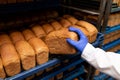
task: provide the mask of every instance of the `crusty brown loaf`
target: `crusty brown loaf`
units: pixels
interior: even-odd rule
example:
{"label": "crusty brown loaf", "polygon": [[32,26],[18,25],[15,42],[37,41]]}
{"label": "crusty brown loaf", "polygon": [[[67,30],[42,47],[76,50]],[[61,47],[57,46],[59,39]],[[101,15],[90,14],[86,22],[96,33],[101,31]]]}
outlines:
{"label": "crusty brown loaf", "polygon": [[19,53],[21,60],[23,69],[26,70],[30,69],[34,67],[35,67],[35,62],[36,64],[35,59],[35,53],[33,49],[28,42],[24,41],[20,41],[16,42],[15,46],[18,53]]}
{"label": "crusty brown loaf", "polygon": [[70,15],[65,15],[62,17],[66,19],[70,22],[71,22],[72,25],[76,24],[78,20],[74,17]]}
{"label": "crusty brown loaf", "polygon": [[58,22],[55,20],[53,22],[52,20],[50,24],[52,25],[55,30],[58,30],[62,28],[62,25]]}
{"label": "crusty brown loaf", "polygon": [[35,25],[31,28],[33,32],[34,32],[38,39],[39,38],[43,38],[47,35],[46,34],[42,27],[38,24],[36,25]]}
{"label": "crusty brown loaf", "polygon": [[86,29],[89,33],[90,37],[90,41],[89,42],[91,43],[95,41],[97,36],[98,31],[97,30],[94,25],[91,24],[85,21],[81,21],[83,20],[79,21],[75,24],[78,25]]}
{"label": "crusty brown loaf", "polygon": [[12,42],[7,34],[0,34],[0,46],[7,43],[12,43]]}
{"label": "crusty brown loaf", "polygon": [[45,15],[48,21],[48,19],[53,19],[58,17],[59,16],[58,12],[54,11],[47,11]]}
{"label": "crusty brown loaf", "polygon": [[28,41],[29,43],[33,48],[36,54],[36,58],[37,64],[42,64],[48,61],[49,50],[47,46],[41,39],[37,38],[33,38]]}
{"label": "crusty brown loaf", "polygon": [[51,13],[53,16],[53,18],[57,18],[59,15],[57,11],[51,11]]}
{"label": "crusty brown loaf", "polygon": [[6,72],[8,76],[12,76],[19,73],[21,71],[20,62],[19,56],[13,44],[4,44],[3,46],[2,44],[0,51],[3,64]]}
{"label": "crusty brown loaf", "polygon": [[38,22],[40,25],[47,24],[47,22],[42,20],[43,21]]}
{"label": "crusty brown loaf", "polygon": [[37,71],[36,76],[39,76],[43,74],[45,70],[43,70],[38,72]]}
{"label": "crusty brown loaf", "polygon": [[71,26],[72,25],[67,19],[61,18],[60,17],[59,21],[62,26],[66,28]]}
{"label": "crusty brown loaf", "polygon": [[76,50],[69,44],[66,42],[66,38],[70,38],[74,40],[78,40],[77,34],[73,32],[69,32],[67,28],[63,28],[63,29],[55,31],[52,32],[47,35],[45,41],[49,49],[51,54],[75,54]]}
{"label": "crusty brown loaf", "polygon": [[27,41],[32,38],[35,38],[36,37],[34,33],[29,29],[26,29],[22,31],[22,32],[24,36]]}
{"label": "crusty brown loaf", "polygon": [[46,20],[48,20],[54,18],[54,16],[55,15],[51,14],[51,11],[47,11],[46,13],[45,11]]}
{"label": "crusty brown loaf", "polygon": [[36,75],[33,75],[28,77],[24,80],[34,80],[35,76]]}
{"label": "crusty brown loaf", "polygon": [[4,70],[3,65],[1,58],[0,56],[0,78],[5,78],[6,76],[6,74]]}
{"label": "crusty brown loaf", "polygon": [[42,26],[44,30],[46,33],[47,34],[53,31],[55,29],[49,24],[43,24]]}
{"label": "crusty brown loaf", "polygon": [[10,33],[10,37],[11,39],[14,44],[18,41],[23,40],[25,40],[24,37],[21,32],[17,31],[12,32]]}
{"label": "crusty brown loaf", "polygon": [[79,29],[85,34],[88,39],[89,42],[90,40],[90,36],[87,30],[84,28],[80,26],[75,25],[71,25],[74,27]]}

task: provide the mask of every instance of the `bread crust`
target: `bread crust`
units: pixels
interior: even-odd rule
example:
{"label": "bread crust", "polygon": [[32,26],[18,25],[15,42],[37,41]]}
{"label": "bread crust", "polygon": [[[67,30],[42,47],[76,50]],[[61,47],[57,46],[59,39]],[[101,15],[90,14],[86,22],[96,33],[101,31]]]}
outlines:
{"label": "bread crust", "polygon": [[26,70],[28,70],[34,67],[35,67],[36,63],[35,58],[35,53],[33,49],[27,41],[20,41],[16,42],[15,46],[17,51],[20,56],[21,61],[23,69]]}
{"label": "bread crust", "polygon": [[75,48],[74,48],[69,44],[65,41],[67,40],[65,39],[70,38],[74,40],[78,40],[78,38],[77,34],[73,32],[69,32],[67,28],[63,28],[63,29],[51,32],[51,33],[47,35],[45,41],[49,49],[51,54],[75,54],[76,51]]}
{"label": "bread crust", "polygon": [[13,44],[4,44],[3,46],[2,44],[0,51],[3,64],[6,72],[8,76],[13,76],[19,73],[20,73],[21,69],[20,64],[20,59],[18,54]]}
{"label": "bread crust", "polygon": [[35,51],[37,64],[42,64],[48,61],[49,55],[49,50],[47,46],[41,39],[37,38],[33,38],[28,41],[31,46],[33,47],[34,51]]}
{"label": "bread crust", "polygon": [[95,41],[98,33],[98,31],[95,26],[85,21],[81,21],[83,20],[79,21],[75,24],[84,28],[89,32],[90,38],[89,42],[91,43]]}
{"label": "bread crust", "polygon": [[29,29],[26,29],[22,31],[22,32],[24,36],[27,41],[32,38],[35,38],[36,37],[34,33]]}
{"label": "bread crust", "polygon": [[11,41],[9,36],[6,34],[0,34],[0,46],[4,44],[11,43],[13,42]]}
{"label": "bread crust", "polygon": [[45,31],[43,30],[42,25],[41,27],[38,23],[37,25],[35,25],[31,28],[34,33],[37,37],[38,38],[44,38],[46,35]]}
{"label": "bread crust", "polygon": [[23,40],[25,40],[24,37],[21,32],[17,31],[12,32],[10,33],[10,37],[11,39],[14,44],[18,41]]}

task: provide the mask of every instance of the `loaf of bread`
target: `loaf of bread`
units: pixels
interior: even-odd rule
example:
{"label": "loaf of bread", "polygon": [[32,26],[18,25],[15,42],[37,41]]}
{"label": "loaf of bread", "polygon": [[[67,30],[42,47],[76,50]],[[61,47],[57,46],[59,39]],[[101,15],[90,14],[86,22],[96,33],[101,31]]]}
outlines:
{"label": "loaf of bread", "polygon": [[15,21],[15,25],[18,26],[22,26],[23,22],[22,19],[18,19]]}
{"label": "loaf of bread", "polygon": [[56,31],[57,30],[58,30],[62,28],[62,25],[58,22],[55,20],[51,21],[50,23]]}
{"label": "loaf of bread", "polygon": [[26,0],[26,2],[32,2],[34,0]]}
{"label": "loaf of bread", "polygon": [[45,21],[40,21],[39,24],[42,25],[47,24],[47,22]]}
{"label": "loaf of bread", "polygon": [[25,0],[16,0],[16,2],[21,3],[21,2],[25,2]]}
{"label": "loaf of bread", "polygon": [[16,0],[7,0],[7,3],[16,3]]}
{"label": "loaf of bread", "polygon": [[35,52],[36,56],[37,64],[42,64],[48,61],[49,51],[48,47],[47,46],[41,39],[37,38],[33,38],[28,41],[29,43],[33,48]]}
{"label": "loaf of bread", "polygon": [[5,25],[6,26],[13,26],[14,28],[15,22],[11,20],[11,21],[6,22]]}
{"label": "loaf of bread", "polygon": [[45,12],[46,19],[48,20],[53,18],[54,17],[52,13],[51,15],[51,11],[46,11],[48,12]]}
{"label": "loaf of bread", "polygon": [[88,39],[89,42],[90,40],[90,36],[87,30],[84,28],[80,26],[75,25],[71,25],[74,27],[79,29],[85,34]]}
{"label": "loaf of bread", "polygon": [[10,33],[10,37],[11,39],[14,44],[18,41],[23,40],[25,40],[24,37],[21,32],[17,31],[12,32]]}
{"label": "loaf of bread", "polygon": [[87,19],[96,20],[97,21],[98,20],[98,16],[93,15],[89,15],[88,14]]}
{"label": "loaf of bread", "polygon": [[0,0],[0,4],[7,4],[7,0]]}
{"label": "loaf of bread", "polygon": [[33,75],[28,77],[24,80],[33,80],[35,77],[35,75]]}
{"label": "loaf of bread", "polygon": [[39,21],[39,17],[36,15],[37,16],[32,16],[31,18],[31,22],[34,22]]}
{"label": "loaf of bread", "polygon": [[89,32],[90,38],[89,42],[91,43],[95,41],[98,33],[98,31],[95,26],[85,21],[81,21],[83,20],[79,21],[75,24],[84,28]]}
{"label": "loaf of bread", "polygon": [[13,44],[4,44],[3,46],[2,44],[0,51],[3,64],[6,72],[8,76],[13,76],[19,73],[20,73],[21,69],[20,64],[20,59],[18,54]]}
{"label": "loaf of bread", "polygon": [[5,78],[6,76],[6,74],[4,70],[3,65],[1,58],[0,56],[0,78]]}
{"label": "loaf of bread", "polygon": [[67,28],[64,28],[56,31],[54,31],[50,33],[46,36],[45,41],[49,49],[51,54],[75,54],[76,50],[69,44],[66,42],[66,38],[71,38],[73,40],[78,40],[78,38],[77,34],[73,32],[69,32]]}
{"label": "loaf of bread", "polygon": [[36,37],[34,33],[29,29],[26,29],[22,31],[22,32],[24,36],[27,41],[32,38],[35,38]]}
{"label": "loaf of bread", "polygon": [[37,72],[36,75],[37,76],[43,75],[42,74],[46,71],[44,70]]}
{"label": "loaf of bread", "polygon": [[67,19],[61,18],[60,17],[59,21],[62,26],[66,28],[71,26],[72,25]]}
{"label": "loaf of bread", "polygon": [[51,11],[51,13],[53,16],[53,18],[57,18],[59,15],[57,11]]}
{"label": "loaf of bread", "polygon": [[46,33],[47,34],[55,30],[54,29],[50,24],[43,24],[42,26],[44,30]]}
{"label": "loaf of bread", "polygon": [[22,64],[22,66],[24,70],[28,70],[34,67],[35,67],[35,62],[36,64],[35,57],[35,53],[33,49],[29,43],[25,41],[20,41],[16,42],[15,46],[17,51],[19,54]]}
{"label": "loaf of bread", "polygon": [[40,25],[35,25],[31,28],[32,30],[35,34],[37,37],[38,38],[44,38],[46,35],[45,31],[43,29]]}
{"label": "loaf of bread", "polygon": [[0,46],[7,43],[12,43],[12,41],[11,41],[9,36],[6,34],[0,34]]}
{"label": "loaf of bread", "polygon": [[62,17],[66,19],[70,22],[71,22],[72,25],[76,24],[78,20],[74,17],[70,15],[65,15]]}
{"label": "loaf of bread", "polygon": [[53,19],[58,17],[58,12],[54,11],[47,11],[46,14],[46,18],[49,19]]}

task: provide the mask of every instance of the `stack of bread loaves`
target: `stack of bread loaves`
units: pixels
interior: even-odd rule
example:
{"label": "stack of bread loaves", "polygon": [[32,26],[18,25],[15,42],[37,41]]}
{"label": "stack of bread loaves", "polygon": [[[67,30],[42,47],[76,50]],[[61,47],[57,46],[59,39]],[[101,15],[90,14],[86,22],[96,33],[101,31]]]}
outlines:
{"label": "stack of bread loaves", "polygon": [[0,59],[0,78],[5,78],[7,76],[13,76],[21,72],[21,69],[28,70],[36,66],[36,62],[39,66],[39,64],[42,64],[48,61],[49,51],[49,50],[46,44],[41,39],[36,37],[34,33],[29,29],[26,29],[21,32],[19,31],[13,31],[8,34],[10,35],[8,35],[5,33],[0,34],[0,56],[1,54]]}
{"label": "stack of bread loaves", "polygon": [[[120,17],[120,12],[115,13],[111,14],[110,14],[108,18],[108,21],[107,26],[112,27],[113,27],[120,24],[120,19],[119,21]],[[99,16],[91,15],[87,15],[85,19],[86,20],[88,20],[95,23],[96,21],[97,23],[98,17]],[[102,21],[103,23],[103,20]]]}
{"label": "stack of bread loaves", "polygon": [[[85,21],[78,21],[74,24],[70,23],[71,25],[66,26],[66,25],[62,27],[65,27],[59,30],[55,31],[54,31],[50,33],[46,36],[45,41],[49,49],[51,54],[75,54],[76,52],[76,50],[70,45],[66,42],[66,38],[71,38],[73,40],[78,40],[78,37],[76,33],[72,32],[71,33],[68,29],[69,26],[72,26],[82,30],[85,35],[87,36],[90,43],[94,42],[96,39],[98,31],[97,30],[93,25]],[[69,22],[64,21],[67,23]]]}
{"label": "stack of bread loaves", "polygon": [[76,50],[70,45],[66,42],[66,38],[70,38],[74,40],[78,40],[78,37],[76,33],[72,32],[71,33],[68,29],[68,27],[72,26],[82,30],[83,32],[87,37],[90,43],[94,42],[96,39],[98,31],[97,30],[94,25],[91,24],[85,21],[79,20],[81,21],[79,21],[73,17],[69,15],[64,15],[63,17],[58,19],[58,20],[62,26],[63,28],[59,30],[51,32],[47,35],[45,39],[45,43],[46,43],[49,49],[51,54],[75,54],[76,52]]}
{"label": "stack of bread loaves", "polygon": [[[5,78],[7,74],[7,76],[13,76],[21,72],[21,69],[28,70],[36,66],[36,62],[39,66],[39,64],[42,64],[48,61],[49,57],[49,53],[54,54],[74,54],[76,53],[76,49],[74,48],[66,42],[66,38],[70,38],[77,41],[79,39],[77,34],[68,30],[69,27],[72,26],[82,30],[83,32],[87,37],[90,43],[94,42],[96,39],[97,34],[98,32],[96,28],[91,24],[85,21],[80,21],[75,18],[75,17],[69,15],[65,15],[62,17],[57,18],[59,19],[49,19],[51,20],[41,22],[37,24],[33,24],[28,28],[21,31],[10,31],[8,35],[4,33],[0,34],[0,73],[0,78]],[[49,18],[54,16],[47,16]]]}

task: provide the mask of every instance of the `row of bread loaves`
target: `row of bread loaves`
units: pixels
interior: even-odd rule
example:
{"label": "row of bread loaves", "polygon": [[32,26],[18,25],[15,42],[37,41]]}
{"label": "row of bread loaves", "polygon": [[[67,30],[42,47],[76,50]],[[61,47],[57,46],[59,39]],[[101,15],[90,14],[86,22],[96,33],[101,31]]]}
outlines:
{"label": "row of bread loaves", "polygon": [[[14,32],[10,32],[9,35],[8,35],[4,33],[5,34],[0,34],[0,56],[1,54],[0,59],[0,78],[5,78],[7,76],[13,76],[21,72],[21,69],[28,70],[36,66],[36,62],[38,64],[42,64],[48,61],[48,56],[49,50],[45,43],[40,39],[36,37],[28,37],[32,35],[28,34],[30,35],[26,34],[23,30],[22,34],[20,31],[12,31]],[[28,39],[29,38],[31,39]]]}
{"label": "row of bread loaves", "polygon": [[76,49],[75,49],[70,45],[66,42],[66,38],[70,38],[74,40],[78,40],[81,38],[78,38],[77,34],[73,32],[71,32],[67,29],[71,26],[81,29],[83,32],[87,37],[90,43],[94,42],[96,39],[98,31],[97,30],[93,25],[85,21],[80,20],[80,21],[73,17],[69,15],[64,15],[64,16],[59,18],[55,20],[50,20],[49,22],[42,24],[35,24],[29,27],[29,29],[25,29],[21,31],[13,31],[8,34],[10,35],[5,34],[1,34],[0,37],[0,55],[1,53],[0,61],[1,59],[0,66],[0,76],[1,78],[5,78],[7,74],[7,76],[12,76],[21,72],[21,68],[25,70],[28,70],[36,66],[36,62],[38,64],[42,64],[48,61],[49,53],[49,52],[52,54],[74,54],[76,53]]}

